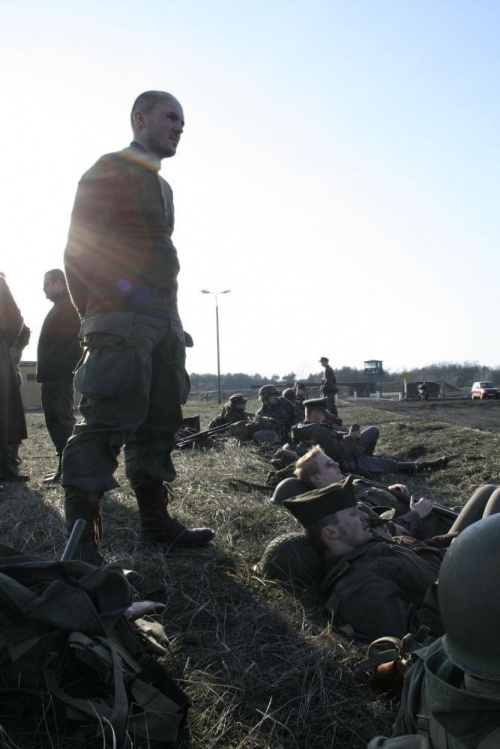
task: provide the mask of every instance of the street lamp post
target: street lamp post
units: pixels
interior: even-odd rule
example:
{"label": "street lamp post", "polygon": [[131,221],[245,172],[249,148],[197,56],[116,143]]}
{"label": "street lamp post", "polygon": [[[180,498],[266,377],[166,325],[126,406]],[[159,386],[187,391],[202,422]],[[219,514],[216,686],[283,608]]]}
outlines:
{"label": "street lamp post", "polygon": [[217,377],[218,399],[218,403],[221,404],[222,402],[221,386],[220,363],[220,354],[219,331],[218,295],[230,293],[230,290],[226,290],[215,293],[206,289],[204,289],[200,292],[206,294],[210,294],[215,297],[216,320],[216,334],[217,356]]}

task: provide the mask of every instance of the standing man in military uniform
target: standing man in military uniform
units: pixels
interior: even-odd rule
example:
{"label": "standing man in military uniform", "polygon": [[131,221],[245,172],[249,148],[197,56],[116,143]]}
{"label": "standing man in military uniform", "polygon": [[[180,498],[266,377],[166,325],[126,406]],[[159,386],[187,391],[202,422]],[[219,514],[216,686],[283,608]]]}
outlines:
{"label": "standing man in military uniform", "polygon": [[162,159],[174,157],[185,125],[182,105],[170,94],[159,90],[141,93],[132,106],[131,121],[134,139],[129,148],[103,156],[81,179],[76,195],[65,258],[65,268],[70,294],[81,317],[86,356],[75,377],[75,388],[83,395],[80,408],[84,420],[77,424],[63,454],[63,481],[68,532],[79,517],[87,520],[86,533],[79,547],[80,557],[98,565],[104,560],[98,549],[101,525],[99,503],[104,492],[118,486],[113,476],[120,448],[124,445],[126,472],[137,499],[141,520],[141,538],[145,541],[196,546],[208,543],[215,534],[210,528],[190,529],[168,514],[165,484],[177,476],[171,458],[176,433],[183,422],[181,404],[186,402],[190,387],[185,367],[185,337],[177,306],[177,277],[180,265],[171,237],[174,226],[173,196],[170,186],[159,174]]}
{"label": "standing man in military uniform", "polygon": [[46,426],[58,456],[58,465],[55,471],[44,478],[44,483],[55,483],[61,480],[62,466],[62,453],[75,425],[74,402],[73,373],[82,355],[82,350],[79,339],[80,323],[79,315],[71,301],[63,271],[59,269],[52,269],[45,274],[43,289],[47,298],[54,305],[47,315],[42,326],[38,343],[36,380],[41,383],[41,393],[42,405]]}
{"label": "standing man in military uniform", "polygon": [[321,394],[327,398],[328,402],[327,406],[329,411],[333,414],[338,417],[338,411],[336,406],[335,395],[337,394],[338,390],[336,383],[336,378],[334,370],[329,364],[329,359],[326,357],[321,357],[320,362],[321,366],[324,367],[324,373],[321,385]]}

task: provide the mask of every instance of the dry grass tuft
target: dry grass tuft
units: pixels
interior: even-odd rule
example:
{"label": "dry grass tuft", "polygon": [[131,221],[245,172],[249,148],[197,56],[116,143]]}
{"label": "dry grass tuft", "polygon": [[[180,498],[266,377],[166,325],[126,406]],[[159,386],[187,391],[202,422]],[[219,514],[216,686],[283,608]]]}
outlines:
{"label": "dry grass tuft", "polygon": [[[368,676],[355,676],[350,665],[364,655],[364,648],[332,630],[314,590],[296,597],[275,583],[258,578],[251,570],[269,540],[282,533],[298,529],[293,519],[282,509],[270,504],[268,494],[235,490],[230,483],[231,476],[262,484],[270,464],[252,448],[239,446],[230,438],[214,451],[177,451],[174,513],[189,523],[213,525],[217,530],[216,542],[207,549],[167,551],[139,544],[139,525],[136,504],[120,466],[118,477],[122,488],[109,493],[103,501],[106,555],[139,572],[137,596],[167,603],[163,621],[170,644],[168,667],[192,699],[188,731],[178,743],[180,749],[327,749],[361,749],[372,736],[390,731],[395,705],[370,688]],[[407,482],[415,493],[443,499],[450,505],[463,504],[479,483],[498,481],[498,437],[435,422],[410,423],[395,414],[358,406],[342,407],[344,421],[381,425],[380,451],[398,457],[435,457],[444,453],[461,454],[449,470],[410,478],[399,476],[390,479]],[[56,558],[64,546],[61,487],[45,488],[40,479],[55,466],[55,457],[40,414],[28,416],[30,439],[22,448],[23,468],[33,476],[28,486],[8,485],[0,500],[1,541],[23,551]],[[87,733],[35,712],[19,721],[2,720],[7,735],[0,735],[0,744],[61,749],[98,745]],[[203,406],[202,423],[207,423],[217,406]],[[189,404],[186,416],[199,412],[195,404]]]}

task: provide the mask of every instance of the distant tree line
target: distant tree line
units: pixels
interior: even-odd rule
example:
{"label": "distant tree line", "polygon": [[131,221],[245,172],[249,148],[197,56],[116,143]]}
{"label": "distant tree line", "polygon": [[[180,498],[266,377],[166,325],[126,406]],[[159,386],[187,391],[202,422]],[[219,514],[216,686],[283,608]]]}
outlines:
{"label": "distant tree line", "polygon": [[[474,362],[457,363],[453,362],[438,362],[424,367],[407,370],[411,381],[429,380],[448,383],[457,387],[470,387],[474,381],[483,380],[490,380],[500,385],[500,369],[487,367]],[[314,373],[310,373],[305,377],[300,377],[293,371],[281,375],[274,373],[270,376],[262,375],[258,373],[251,375],[244,373],[228,373],[221,376],[221,386],[224,391],[236,392],[241,390],[256,389],[267,383],[287,383],[292,384],[299,380],[306,383],[317,383],[321,380],[323,370]],[[200,374],[196,373],[190,373],[192,393],[217,390],[217,375],[209,373]],[[343,366],[335,369],[338,382],[364,382],[367,378],[363,370],[347,366]],[[387,382],[402,379],[403,371],[396,372],[392,371],[376,377],[377,382]]]}

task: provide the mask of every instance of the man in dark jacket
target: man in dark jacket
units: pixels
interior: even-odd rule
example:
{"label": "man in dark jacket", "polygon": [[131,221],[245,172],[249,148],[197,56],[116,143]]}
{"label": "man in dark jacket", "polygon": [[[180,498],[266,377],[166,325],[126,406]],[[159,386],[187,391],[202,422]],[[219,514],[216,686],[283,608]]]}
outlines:
{"label": "man in dark jacket", "polygon": [[168,514],[165,481],[173,481],[176,475],[171,456],[182,421],[181,404],[186,402],[190,382],[185,369],[185,336],[177,308],[177,277],[180,265],[171,237],[174,226],[173,193],[168,183],[158,175],[162,159],[174,156],[185,125],[181,104],[167,92],[149,91],[140,95],[133,104],[131,118],[134,140],[127,149],[104,156],[81,178],[75,200],[65,258],[65,268],[70,294],[81,317],[86,355],[75,376],[75,388],[83,395],[80,405],[83,421],[77,424],[63,454],[63,479],[67,527],[69,532],[78,518],[86,519],[86,533],[80,543],[79,556],[98,565],[104,560],[96,545],[100,535],[100,500],[104,492],[118,486],[113,476],[120,448],[124,445],[126,472],[136,496],[141,518],[141,539],[150,542],[196,546],[208,543],[215,534],[210,528],[190,529]]}
{"label": "man in dark jacket", "polygon": [[358,633],[372,639],[386,635],[401,637],[425,624],[436,637],[444,633],[434,583],[438,576],[442,555],[439,550],[428,547],[417,552],[383,540],[374,540],[369,527],[368,516],[357,507],[357,499],[353,484],[353,477],[349,476],[344,480],[285,501],[284,505],[304,527],[307,540],[321,552],[327,573],[321,585],[322,592],[328,596],[326,608],[335,615],[338,624],[351,624]]}
{"label": "man in dark jacket", "polygon": [[221,413],[216,416],[209,424],[209,429],[231,424],[244,420],[247,421],[253,419],[253,414],[245,411],[245,407],[247,403],[247,399],[241,393],[237,393],[230,396],[228,402],[224,404]]}
{"label": "man in dark jacket", "polygon": [[4,274],[0,272],[0,459],[1,463],[0,468],[2,479],[7,482],[28,480],[27,476],[19,475],[16,464],[11,461],[11,451],[13,445],[17,445],[27,437],[25,415],[15,365],[12,357],[11,348],[15,345],[23,327],[23,318],[15,302],[5,279]]}
{"label": "man in dark jacket", "polygon": [[436,469],[445,468],[449,462],[449,458],[444,457],[431,461],[400,461],[380,455],[373,454],[380,434],[378,428],[373,426],[360,430],[358,425],[356,429],[351,428],[348,434],[332,429],[327,426],[329,415],[326,398],[305,400],[305,420],[293,426],[292,433],[294,442],[320,446],[327,455],[338,463],[345,474],[350,472],[372,475],[403,472],[408,473],[414,473],[426,469]]}
{"label": "man in dark jacket", "polygon": [[75,425],[74,402],[73,373],[82,354],[82,349],[79,341],[80,319],[77,311],[71,301],[63,271],[59,269],[52,269],[45,274],[43,289],[46,296],[53,304],[43,323],[38,343],[36,380],[42,384],[41,390],[42,404],[46,426],[58,456],[58,466],[56,471],[44,477],[44,483],[58,482],[61,477],[61,464],[63,451]]}
{"label": "man in dark jacket", "polygon": [[274,430],[282,442],[286,442],[289,438],[291,426],[300,418],[297,414],[293,404],[288,400],[280,396],[279,392],[274,385],[269,384],[261,387],[259,391],[259,398],[262,404],[256,413],[255,417],[255,421],[261,424],[263,428],[268,428]]}

